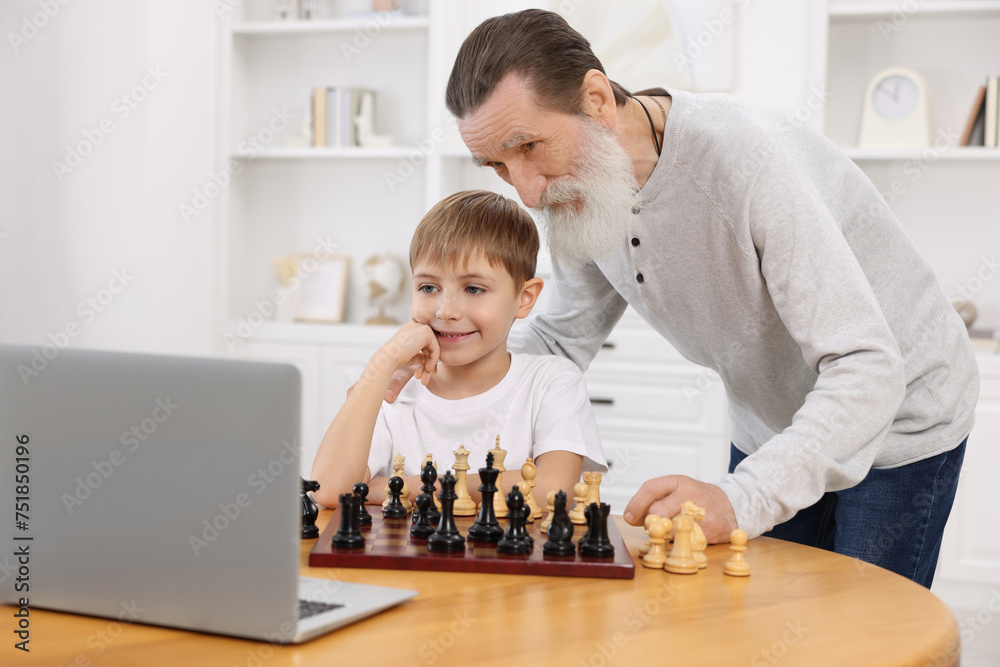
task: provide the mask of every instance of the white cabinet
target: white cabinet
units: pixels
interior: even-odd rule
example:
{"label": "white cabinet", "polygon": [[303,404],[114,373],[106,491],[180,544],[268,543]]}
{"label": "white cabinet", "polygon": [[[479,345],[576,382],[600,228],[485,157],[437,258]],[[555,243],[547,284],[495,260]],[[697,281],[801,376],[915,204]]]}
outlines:
{"label": "white cabinet", "polygon": [[981,378],[981,391],[976,413],[976,423],[970,435],[956,500],[945,534],[937,577],[945,582],[1000,585],[1000,533],[997,529],[997,512],[995,499],[996,471],[1000,469],[1000,448],[996,444],[1000,439],[1000,354],[982,352],[977,356]]}
{"label": "white cabinet", "polygon": [[602,483],[602,499],[612,504],[613,512],[620,513],[642,483],[650,478],[671,474],[681,474],[713,483],[727,470],[729,449],[727,403],[721,379],[713,372],[689,362],[629,308],[585,374],[594,412],[609,463],[609,470]]}
{"label": "white cabinet", "polygon": [[[906,2],[829,1],[825,32],[817,40],[827,44],[825,69],[814,74],[824,91],[823,131],[864,170],[892,208],[910,237],[934,270],[945,294],[951,299],[968,299],[979,308],[977,327],[1000,328],[1000,281],[989,280],[997,273],[990,262],[1000,243],[1000,226],[996,225],[1000,202],[1000,149],[957,146],[976,94],[988,75],[1000,74],[1000,3],[992,0],[929,0]],[[863,99],[867,85],[879,71],[896,66],[911,68],[923,76],[928,85],[931,114],[931,145],[923,150],[867,150],[857,148]]]}
{"label": "white cabinet", "polygon": [[[1000,75],[1000,1],[926,0],[919,2],[854,2],[830,0],[826,20],[827,65],[820,75],[826,94],[824,132],[865,171],[893,209],[908,234],[935,271],[946,297],[971,299],[980,311],[977,327],[1000,328],[1000,281],[995,281],[994,254],[1000,246],[1000,226],[996,225],[1000,202],[1000,149],[957,146],[977,89],[988,75]],[[934,590],[952,605],[976,607],[984,603],[986,586],[1000,584],[1000,547],[992,489],[1000,452],[994,445],[1000,438],[1000,358],[993,354],[980,354],[981,392],[955,505],[944,536]],[[895,65],[918,71],[928,83],[932,117],[932,146],[921,150],[864,150],[856,148],[865,86],[880,71]]]}

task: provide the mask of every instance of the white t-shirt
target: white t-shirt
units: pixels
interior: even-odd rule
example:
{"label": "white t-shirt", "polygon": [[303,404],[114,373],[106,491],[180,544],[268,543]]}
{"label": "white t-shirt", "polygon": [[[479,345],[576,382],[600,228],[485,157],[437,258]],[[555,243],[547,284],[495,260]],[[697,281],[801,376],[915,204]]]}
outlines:
{"label": "white t-shirt", "polygon": [[471,476],[485,464],[487,450],[495,446],[496,436],[500,435],[500,447],[508,452],[503,465],[509,470],[519,470],[528,456],[535,458],[549,451],[561,450],[583,455],[583,471],[606,472],[606,460],[582,374],[573,363],[563,357],[513,353],[508,373],[497,385],[482,394],[457,400],[444,399],[433,394],[414,378],[402,390],[394,403],[383,403],[375,427],[368,462],[372,477],[391,475],[393,457],[400,452],[405,458],[404,475],[417,475],[427,453],[432,453],[439,476],[455,464],[454,452],[461,445],[472,452],[468,459]]}

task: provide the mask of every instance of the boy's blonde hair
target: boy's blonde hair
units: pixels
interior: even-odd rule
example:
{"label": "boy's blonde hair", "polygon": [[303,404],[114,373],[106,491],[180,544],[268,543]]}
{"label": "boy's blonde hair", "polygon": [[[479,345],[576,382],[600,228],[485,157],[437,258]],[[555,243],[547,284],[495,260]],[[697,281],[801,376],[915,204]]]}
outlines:
{"label": "boy's blonde hair", "polygon": [[516,202],[500,194],[481,190],[458,192],[440,201],[421,220],[412,238],[409,256],[411,271],[419,261],[447,267],[463,264],[480,251],[493,267],[505,269],[517,286],[534,277],[540,244],[537,229],[530,215]]}

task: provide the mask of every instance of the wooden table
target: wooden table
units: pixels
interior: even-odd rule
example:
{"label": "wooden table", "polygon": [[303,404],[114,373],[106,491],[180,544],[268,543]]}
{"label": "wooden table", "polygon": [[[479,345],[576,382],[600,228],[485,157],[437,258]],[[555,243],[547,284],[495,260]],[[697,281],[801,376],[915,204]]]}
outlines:
{"label": "wooden table", "polygon": [[[958,665],[960,651],[958,626],[949,609],[929,591],[895,574],[837,554],[763,537],[749,542],[746,557],[753,571],[749,579],[724,576],[721,569],[731,553],[725,544],[708,547],[709,568],[694,575],[676,575],[637,566],[635,580],[306,567],[313,540],[302,544],[303,575],[421,590],[420,595],[407,603],[300,646],[282,646],[140,625],[123,625],[107,620],[32,609],[31,655],[12,650],[10,607],[5,607],[0,665],[101,666],[131,665],[289,667],[344,665],[415,666],[446,665],[547,665],[571,667],[650,664],[783,666]],[[631,553],[635,554],[645,534],[616,518]],[[322,511],[319,523],[322,527],[331,513]]]}

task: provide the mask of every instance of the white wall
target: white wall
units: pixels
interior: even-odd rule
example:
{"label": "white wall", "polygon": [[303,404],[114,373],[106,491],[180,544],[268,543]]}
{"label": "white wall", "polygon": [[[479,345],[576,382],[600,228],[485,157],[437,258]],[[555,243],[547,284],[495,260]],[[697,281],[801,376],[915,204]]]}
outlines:
{"label": "white wall", "polygon": [[0,49],[0,77],[5,83],[0,115],[0,342],[208,353],[211,317],[212,212],[196,226],[185,227],[176,209],[195,183],[208,177],[211,160],[214,97],[216,20],[211,3],[198,1],[136,0],[95,0],[64,4],[54,0],[0,2],[0,25],[6,38]]}

